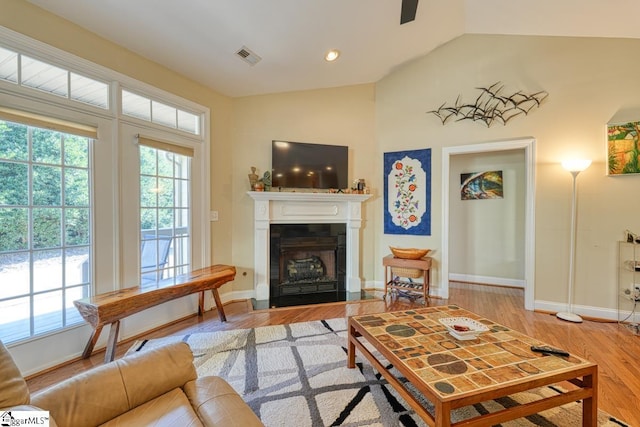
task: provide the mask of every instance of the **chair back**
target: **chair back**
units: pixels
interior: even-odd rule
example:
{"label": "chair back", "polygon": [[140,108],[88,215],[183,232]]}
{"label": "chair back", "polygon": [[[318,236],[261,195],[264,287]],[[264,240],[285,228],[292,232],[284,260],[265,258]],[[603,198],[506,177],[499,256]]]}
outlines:
{"label": "chair back", "polygon": [[[168,262],[168,256],[172,241],[172,236],[166,236],[144,235],[141,244],[141,264],[142,280],[143,282],[152,280],[156,281],[156,271],[165,267]],[[160,279],[162,276],[160,272]],[[144,274],[148,272],[150,274]]]}

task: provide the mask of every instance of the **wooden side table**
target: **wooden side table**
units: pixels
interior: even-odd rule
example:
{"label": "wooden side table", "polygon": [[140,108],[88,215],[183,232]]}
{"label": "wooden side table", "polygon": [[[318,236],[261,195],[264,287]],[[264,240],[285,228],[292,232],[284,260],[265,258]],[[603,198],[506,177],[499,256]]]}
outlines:
{"label": "wooden side table", "polygon": [[[414,298],[423,297],[423,304],[426,304],[429,297],[430,277],[430,271],[432,263],[432,259],[426,256],[422,258],[413,260],[409,259],[396,258],[391,253],[383,258],[383,265],[385,268],[385,298],[390,295],[395,291],[399,296],[406,296],[413,299]],[[410,279],[422,277],[422,282],[415,282]]]}

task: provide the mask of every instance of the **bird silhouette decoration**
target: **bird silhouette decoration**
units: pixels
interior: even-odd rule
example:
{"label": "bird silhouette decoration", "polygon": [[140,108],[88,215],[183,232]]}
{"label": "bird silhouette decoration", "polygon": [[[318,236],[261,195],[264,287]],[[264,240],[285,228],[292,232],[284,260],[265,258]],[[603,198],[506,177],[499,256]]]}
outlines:
{"label": "bird silhouette decoration", "polygon": [[494,123],[505,125],[514,118],[521,115],[527,115],[533,109],[539,107],[548,96],[547,91],[541,91],[530,94],[525,93],[521,90],[509,95],[504,95],[504,86],[500,81],[490,86],[477,88],[481,92],[473,103],[463,103],[459,94],[453,105],[446,106],[446,101],[436,109],[426,113],[433,114],[440,119],[443,125],[455,117],[455,121],[470,120],[484,123],[488,128]]}

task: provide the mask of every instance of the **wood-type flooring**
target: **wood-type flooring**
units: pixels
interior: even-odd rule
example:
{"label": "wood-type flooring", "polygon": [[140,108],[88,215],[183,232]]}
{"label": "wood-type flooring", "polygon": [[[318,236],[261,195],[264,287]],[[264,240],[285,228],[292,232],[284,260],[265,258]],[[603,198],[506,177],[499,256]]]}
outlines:
{"label": "wood-type flooring", "polygon": [[[627,422],[632,426],[640,427],[640,338],[615,322],[588,320],[578,324],[557,319],[553,314],[528,311],[524,309],[523,291],[519,289],[460,283],[450,283],[450,298],[446,300],[431,298],[429,305],[455,304],[509,327],[597,363],[599,367],[599,408]],[[379,299],[254,311],[249,301],[232,302],[224,306],[228,321],[221,323],[215,310],[209,311],[201,318],[195,315],[134,338],[144,339],[206,331],[227,330],[325,319],[406,309],[423,306],[421,302],[412,302],[405,297],[389,301]],[[28,378],[29,389],[34,392],[76,374],[103,363],[104,351],[97,350],[89,359],[80,359]],[[116,358],[120,358],[133,342],[133,338],[118,344]]]}

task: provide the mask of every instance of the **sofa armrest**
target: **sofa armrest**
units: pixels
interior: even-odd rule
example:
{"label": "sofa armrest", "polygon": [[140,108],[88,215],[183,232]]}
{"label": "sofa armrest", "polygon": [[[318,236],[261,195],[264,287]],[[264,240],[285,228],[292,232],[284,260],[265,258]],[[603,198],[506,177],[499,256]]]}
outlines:
{"label": "sofa armrest", "polygon": [[134,354],[87,371],[32,396],[30,403],[49,411],[60,427],[96,426],[106,422],[132,409],[196,378],[192,352],[186,343],[180,342]]}
{"label": "sofa armrest", "polygon": [[0,408],[5,407],[9,407],[19,405],[28,405],[30,401],[28,386],[14,360],[11,354],[0,339]]}
{"label": "sofa armrest", "polygon": [[237,392],[222,378],[213,376],[206,376],[187,383],[183,389],[194,409],[205,426],[211,427],[215,426],[236,427],[263,427],[264,425]]}

